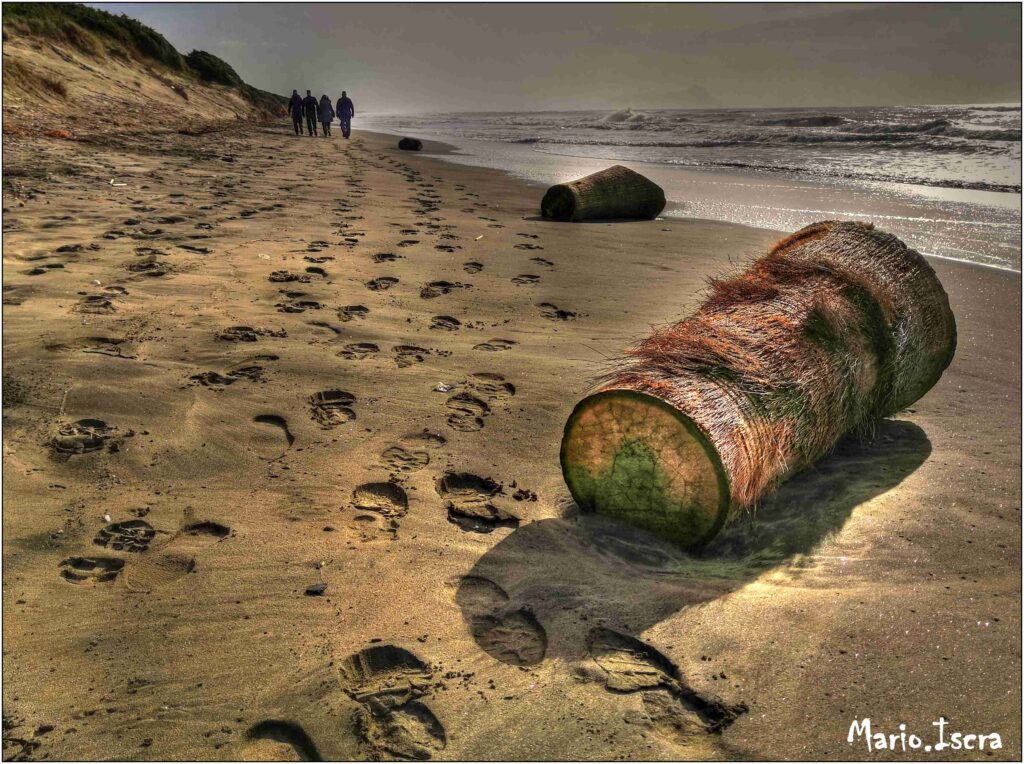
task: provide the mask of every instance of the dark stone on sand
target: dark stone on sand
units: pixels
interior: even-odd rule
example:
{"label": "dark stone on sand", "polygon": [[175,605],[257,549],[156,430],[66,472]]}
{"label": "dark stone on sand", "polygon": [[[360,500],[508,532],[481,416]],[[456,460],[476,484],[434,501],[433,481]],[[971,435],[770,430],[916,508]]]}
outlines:
{"label": "dark stone on sand", "polygon": [[305,596],[322,596],[325,592],[327,588],[327,583],[317,583],[309,586],[305,591]]}
{"label": "dark stone on sand", "polygon": [[419,139],[404,137],[398,142],[398,148],[402,150],[418,151],[422,149],[422,143]]}

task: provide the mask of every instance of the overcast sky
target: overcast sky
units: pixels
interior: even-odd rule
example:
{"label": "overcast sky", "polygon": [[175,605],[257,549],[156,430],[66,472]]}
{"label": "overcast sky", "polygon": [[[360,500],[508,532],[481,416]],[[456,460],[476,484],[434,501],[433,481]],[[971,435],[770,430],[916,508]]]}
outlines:
{"label": "overcast sky", "polygon": [[286,95],[294,88],[336,96],[346,88],[361,112],[491,111],[729,106],[819,106],[1007,102],[1020,101],[1021,11],[1020,4],[692,4],[349,4],[91,3],[97,7],[138,18],[166,36],[184,54],[196,47],[226,59],[249,84]]}

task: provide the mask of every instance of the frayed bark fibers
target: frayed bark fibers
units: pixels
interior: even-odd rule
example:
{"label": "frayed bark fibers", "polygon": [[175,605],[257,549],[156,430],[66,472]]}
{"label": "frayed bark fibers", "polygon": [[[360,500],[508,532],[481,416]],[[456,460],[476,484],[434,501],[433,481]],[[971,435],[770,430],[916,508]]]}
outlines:
{"label": "frayed bark fibers", "polygon": [[956,341],[955,321],[942,285],[926,260],[895,237],[860,223],[823,221],[785,238],[737,277],[711,281],[709,297],[691,317],[661,329],[629,349],[600,382],[597,391],[578,404],[566,424],[561,451],[562,469],[577,504],[649,529],[688,547],[706,543],[730,517],[747,509],[786,478],[822,458],[846,433],[869,432],[877,421],[914,403],[934,385],[953,358]]}

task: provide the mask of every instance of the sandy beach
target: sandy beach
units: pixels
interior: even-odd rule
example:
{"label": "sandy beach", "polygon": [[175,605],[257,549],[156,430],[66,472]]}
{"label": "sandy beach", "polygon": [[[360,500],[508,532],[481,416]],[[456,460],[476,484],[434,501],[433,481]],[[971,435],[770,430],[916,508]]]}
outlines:
{"label": "sandy beach", "polygon": [[[558,448],[565,419],[597,373],[630,342],[698,305],[706,278],[734,271],[782,233],[701,219],[559,225],[539,218],[541,189],[501,173],[396,150],[396,137],[356,130],[351,140],[298,138],[284,125],[241,124],[194,136],[168,131],[72,140],[5,134],[3,344],[4,759],[764,759],[933,758],[933,753],[876,751],[846,741],[851,722],[868,717],[877,731],[907,729],[931,741],[940,716],[957,732],[1002,735],[997,752],[946,751],[946,758],[1020,759],[1020,274],[942,260],[931,261],[949,294],[960,333],[955,361],[929,395],[879,428],[872,442],[846,441],[694,557],[650,536],[577,511],[559,471]],[[385,718],[374,711],[382,693],[405,704]]]}

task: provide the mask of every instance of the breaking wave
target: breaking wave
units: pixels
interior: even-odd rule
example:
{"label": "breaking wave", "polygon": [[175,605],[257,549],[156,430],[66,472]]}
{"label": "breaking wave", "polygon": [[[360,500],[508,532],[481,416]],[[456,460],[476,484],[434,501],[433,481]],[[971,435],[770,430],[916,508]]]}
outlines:
{"label": "breaking wave", "polygon": [[767,126],[814,127],[827,127],[838,126],[846,124],[847,120],[843,117],[832,115],[815,115],[817,116],[793,117],[760,121],[756,124]]}
{"label": "breaking wave", "polygon": [[467,139],[518,144],[540,153],[563,153],[610,160],[651,162],[668,165],[731,167],[787,172],[810,178],[821,176],[877,180],[979,190],[1018,191],[1020,183],[1021,141],[1021,107],[1004,104],[952,106],[857,107],[818,109],[635,109],[426,115],[394,119],[403,132],[420,128]]}

